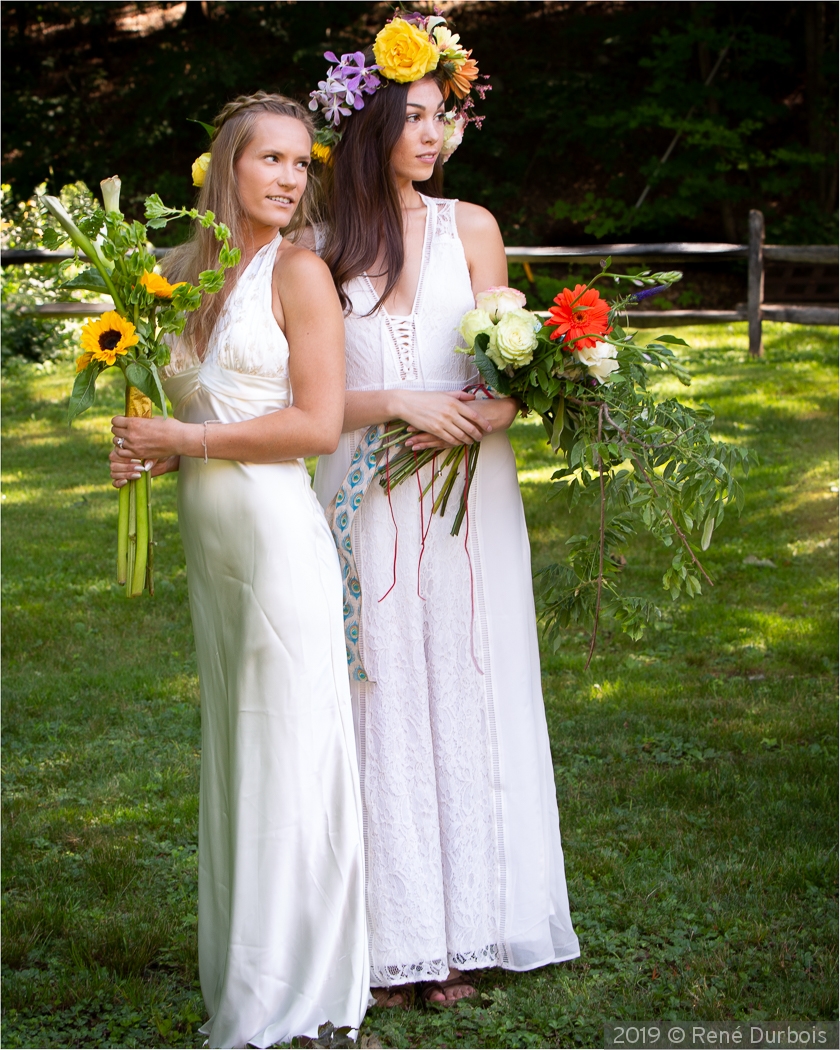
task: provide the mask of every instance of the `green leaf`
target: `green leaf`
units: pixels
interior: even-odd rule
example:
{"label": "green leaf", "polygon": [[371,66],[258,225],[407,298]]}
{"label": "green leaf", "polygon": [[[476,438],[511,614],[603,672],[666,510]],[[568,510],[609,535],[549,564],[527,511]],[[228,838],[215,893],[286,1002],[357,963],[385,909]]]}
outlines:
{"label": "green leaf", "polygon": [[83,371],[77,374],[69,401],[68,412],[68,422],[71,423],[80,414],[92,406],[95,400],[95,384],[102,367],[101,363],[93,361]]}
{"label": "green leaf", "polygon": [[145,199],[145,217],[148,219],[160,219],[165,217],[172,211],[162,201],[158,194],[153,194]]}
{"label": "green leaf", "polygon": [[709,548],[716,522],[715,516],[710,513],[705,522],[701,540],[701,548],[704,552]]}
{"label": "green leaf", "polygon": [[165,413],[165,401],[156,372],[141,362],[133,360],[127,362],[123,370],[127,381],[151,399],[153,403]]}
{"label": "green leaf", "polygon": [[69,280],[63,283],[62,287],[68,289],[83,289],[107,294],[107,286],[102,276],[97,269],[90,267]]}
{"label": "green leaf", "polygon": [[215,126],[194,118],[187,118],[188,121],[200,125],[207,133],[211,140],[216,130]]}
{"label": "green leaf", "polygon": [[556,453],[560,445],[562,433],[565,427],[565,397],[561,394],[557,399],[554,407],[555,415],[553,427],[550,439],[552,449]]}
{"label": "green leaf", "polygon": [[[503,393],[509,392],[509,385],[504,382],[499,371],[496,366],[484,352],[477,338],[474,348],[474,357],[477,369],[488,386],[497,391]],[[507,386],[507,390],[502,389],[503,386]]]}
{"label": "green leaf", "polygon": [[58,250],[66,243],[68,238],[52,228],[49,227],[43,230],[42,239],[43,248],[51,251]]}
{"label": "green leaf", "polygon": [[105,221],[105,212],[101,207],[97,207],[95,211],[89,216],[79,219],[77,224],[82,233],[93,241],[100,232]]}
{"label": "green leaf", "polygon": [[678,337],[666,334],[658,336],[657,339],[662,342],[665,343],[680,345],[688,347],[691,346],[686,341]]}

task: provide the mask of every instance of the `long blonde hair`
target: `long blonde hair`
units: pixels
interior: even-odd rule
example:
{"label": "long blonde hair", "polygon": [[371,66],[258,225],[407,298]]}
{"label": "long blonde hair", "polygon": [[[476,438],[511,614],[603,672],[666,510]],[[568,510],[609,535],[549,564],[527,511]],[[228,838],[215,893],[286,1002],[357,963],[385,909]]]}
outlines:
{"label": "long blonde hair", "polygon": [[[246,225],[235,173],[235,164],[252,138],[259,115],[266,112],[291,117],[302,122],[314,142],[314,125],[310,113],[298,102],[285,96],[259,91],[252,95],[239,97],[226,105],[214,120],[215,129],[211,142],[212,159],[197,201],[198,212],[212,211],[218,221],[223,222],[231,229],[231,246],[243,246]],[[190,240],[166,254],[162,267],[168,278],[197,284],[202,271],[217,268],[221,245],[211,228],[204,228],[196,221]],[[188,316],[184,334],[197,348],[204,349],[227,297],[235,286],[241,264],[225,272],[225,285],[221,292],[205,297],[202,307]],[[304,194],[285,233],[289,235],[311,223],[314,217],[316,186],[310,174]]]}

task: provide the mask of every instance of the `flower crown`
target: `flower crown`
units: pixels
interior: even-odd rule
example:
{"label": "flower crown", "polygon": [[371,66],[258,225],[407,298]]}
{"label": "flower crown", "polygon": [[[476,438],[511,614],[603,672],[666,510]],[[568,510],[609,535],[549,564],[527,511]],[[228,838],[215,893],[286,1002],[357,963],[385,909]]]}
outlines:
{"label": "flower crown", "polygon": [[477,63],[461,45],[459,36],[450,31],[443,16],[397,12],[376,36],[373,47],[375,64],[367,65],[364,53],[360,51],[337,56],[330,50],[324,56],[331,64],[326,77],[310,95],[309,109],[313,111],[320,109],[326,124],[316,135],[316,146],[322,147],[312,155],[328,164],[330,147],[341,137],[337,129],[342,119],[363,108],[366,96],[385,86],[388,80],[400,83],[412,83],[435,71],[439,72],[444,101],[452,94],[456,99],[454,107],[447,115],[447,127],[441,156],[445,162],[461,141],[466,124],[471,122],[480,127],[483,118],[470,115],[473,104],[470,94],[474,87],[481,99],[490,88],[489,84],[476,84],[479,72]]}

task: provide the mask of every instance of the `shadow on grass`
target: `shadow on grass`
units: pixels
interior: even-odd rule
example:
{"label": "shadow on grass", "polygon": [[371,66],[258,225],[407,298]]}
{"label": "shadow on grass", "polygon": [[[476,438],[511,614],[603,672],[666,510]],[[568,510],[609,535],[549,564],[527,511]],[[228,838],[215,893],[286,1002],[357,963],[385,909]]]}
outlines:
{"label": "shadow on grass", "polygon": [[[689,363],[698,378],[688,393],[712,404],[721,434],[758,449],[762,462],[747,478],[745,515],[728,514],[706,559],[717,585],[698,599],[672,604],[660,587],[665,554],[644,537],[628,552],[627,576],[638,593],[663,602],[663,618],[635,645],[607,623],[592,666],[585,674],[586,631],[570,630],[557,653],[543,653],[543,679],[573,915],[582,946],[581,960],[524,974],[493,970],[476,972],[479,1002],[440,1012],[371,1010],[362,1032],[388,1046],[516,1047],[601,1046],[604,1022],[642,1023],[656,1019],[816,1021],[836,1017],[836,651],[835,334],[829,330],[766,325],[766,361],[749,361],[744,326],[690,331]],[[65,365],[50,373],[23,372],[5,383],[5,453],[4,928],[4,1046],[201,1046],[204,1009],[196,981],[196,839],[199,744],[198,694],[172,479],[155,485],[159,595],[127,603],[111,580],[117,502],[107,482],[108,418],[120,409],[119,388],[105,385],[99,405],[68,432],[64,418],[72,373]],[[586,523],[547,498],[556,461],[532,421],[513,427],[536,568],[562,556],[564,540]],[[750,555],[773,562],[774,568],[745,563]]]}

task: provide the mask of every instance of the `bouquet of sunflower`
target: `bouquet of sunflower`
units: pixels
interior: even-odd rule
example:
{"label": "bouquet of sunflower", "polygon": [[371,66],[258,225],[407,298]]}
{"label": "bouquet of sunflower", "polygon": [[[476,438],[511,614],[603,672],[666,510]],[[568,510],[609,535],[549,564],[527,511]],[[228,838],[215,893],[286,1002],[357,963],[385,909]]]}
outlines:
{"label": "bouquet of sunflower", "polygon": [[[548,635],[558,648],[561,629],[574,621],[588,620],[592,626],[589,660],[594,651],[601,611],[608,608],[624,631],[637,639],[659,610],[651,602],[623,593],[619,584],[620,569],[626,562],[621,550],[641,527],[673,551],[662,581],[674,600],[684,591],[690,598],[701,592],[701,579],[713,583],[697,556],[708,547],[729,503],[741,509],[744,495],[733,473],[739,469],[746,473],[756,457],[752,451],[714,440],[711,430],[715,418],[709,406],[689,407],[675,398],[658,398],[647,389],[650,369],[665,369],[687,386],[691,377],[675,355],[674,346],[687,346],[684,340],[665,334],[646,342],[629,329],[627,308],[668,288],[683,276],[679,271],[614,274],[608,258],[591,282],[560,290],[545,317],[525,309],[526,297],[519,290],[500,286],[480,294],[458,329],[466,345],[456,351],[472,355],[488,393],[517,397],[524,411],[540,415],[550,446],[566,463],[552,475],[557,495],[565,494],[571,507],[588,498],[596,507],[599,527],[590,534],[571,537],[568,563],[550,565],[536,576],[536,589]],[[452,532],[458,532],[481,445],[449,450],[441,466],[450,468],[434,508],[442,513],[462,462],[467,463],[460,506]],[[381,484],[399,484],[437,454],[432,450],[417,454],[403,448],[380,469]],[[600,279],[631,282],[631,290],[610,302],[593,286]],[[387,435],[389,449],[403,443],[409,431],[400,425]]]}
{"label": "bouquet of sunflower", "polygon": [[[241,251],[230,246],[230,230],[209,212],[200,215],[196,209],[167,208],[156,194],[145,200],[146,223],[127,221],[119,209],[120,179],[114,176],[101,182],[103,205],[83,216],[72,217],[57,198],[45,194],[41,203],[61,228],[44,230],[43,247],[54,250],[68,242],[92,264],[62,285],[68,290],[83,289],[110,296],[114,308],[85,324],[81,332],[82,353],[76,363],[77,373],[69,405],[70,421],[94,404],[97,379],[106,368],[120,368],[126,383],[125,415],[151,417],[153,404],[167,417],[166,401],[158,371],[169,362],[170,351],[167,339],[182,334],[188,313],[200,307],[203,295],[217,293],[224,285],[224,270],[238,263]],[[140,478],[119,489],[117,580],[125,585],[128,598],[154,592],[151,499],[151,477],[143,471]],[[218,268],[202,272],[197,287],[183,281],[173,285],[155,271],[156,260],[148,241],[147,228],[160,228],[179,216],[198,220],[206,227],[212,227],[221,245]]]}

